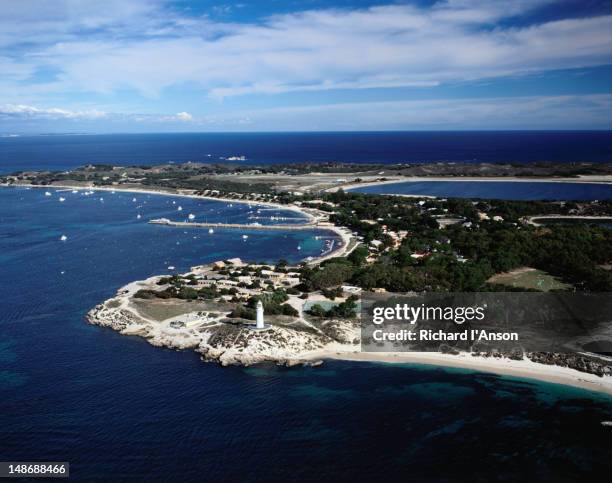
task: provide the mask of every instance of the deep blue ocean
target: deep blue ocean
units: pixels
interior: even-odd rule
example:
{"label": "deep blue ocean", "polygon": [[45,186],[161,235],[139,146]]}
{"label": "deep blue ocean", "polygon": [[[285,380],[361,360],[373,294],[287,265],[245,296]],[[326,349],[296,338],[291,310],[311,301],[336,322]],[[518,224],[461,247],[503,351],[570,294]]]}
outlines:
{"label": "deep blue ocean", "polygon": [[0,137],[0,174],[22,170],[64,170],[91,163],[108,163],[117,165],[195,162],[224,162],[225,158],[236,156],[246,156],[244,163],[281,163],[333,161],[363,163],[454,162],[531,162],[542,161],[565,162],[612,162],[612,131],[554,132],[487,131],[481,132],[389,132],[277,133],[204,133],[156,134],[63,135]]}
{"label": "deep blue ocean", "polygon": [[[310,233],[253,232],[245,243],[240,232],[174,228],[146,224],[149,218],[163,216],[178,220],[193,212],[199,220],[246,221],[257,214],[254,206],[136,194],[99,192],[89,196],[67,192],[44,194],[45,189],[0,188],[0,461],[70,461],[73,481],[250,481],[478,481],[608,481],[612,462],[612,428],[600,426],[602,420],[612,420],[612,397],[547,383],[430,366],[329,362],[318,368],[226,367],[203,363],[195,352],[155,348],[142,339],[87,324],[83,317],[90,308],[112,295],[123,283],[166,272],[171,264],[180,272],[193,265],[230,256],[273,261],[281,257],[294,261],[320,252],[323,242]],[[271,216],[276,213],[262,210],[258,215]]]}
{"label": "deep blue ocean", "polygon": [[418,195],[455,198],[521,200],[605,200],[612,199],[612,185],[608,184],[545,182],[473,181],[417,181],[415,182],[401,182],[357,188],[351,191],[363,193],[379,194]]}

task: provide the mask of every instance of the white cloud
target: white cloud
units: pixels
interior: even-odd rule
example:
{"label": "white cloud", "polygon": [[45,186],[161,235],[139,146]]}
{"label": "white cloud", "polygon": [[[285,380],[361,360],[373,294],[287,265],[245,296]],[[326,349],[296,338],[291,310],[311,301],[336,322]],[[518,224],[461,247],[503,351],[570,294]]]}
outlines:
{"label": "white cloud", "polygon": [[[110,94],[133,89],[148,97],[159,97],[169,87],[196,86],[204,93],[218,98],[251,93],[272,93],[341,88],[358,88],[436,85],[440,83],[607,64],[612,60],[612,16],[570,19],[517,28],[496,25],[500,19],[522,14],[551,0],[447,0],[425,9],[402,4],[350,10],[330,9],[273,16],[262,23],[240,24],[215,23],[204,17],[184,17],[163,7],[162,2],[112,0],[112,6],[107,2],[66,0],[62,2],[9,0],[0,20],[0,55],[10,60],[0,63],[0,91],[13,92],[19,87],[10,78],[22,79],[42,67],[53,68],[58,74],[48,87],[54,91]],[[23,47],[24,42],[31,42],[34,47]]]}
{"label": "white cloud", "polygon": [[193,120],[193,116],[190,113],[186,112],[180,112],[175,115],[175,116],[178,120],[185,121],[187,121],[188,122]]}
{"label": "white cloud", "polygon": [[94,111],[73,111],[61,108],[48,109],[25,105],[0,106],[0,131],[4,120],[16,127],[21,122],[37,121],[43,123],[48,122],[46,131],[60,130],[85,120],[105,119],[106,130],[114,131],[121,130],[132,131],[157,129],[161,126],[175,130],[203,131],[254,130],[266,131],[293,130],[388,130],[486,129],[612,129],[612,94],[566,96],[529,96],[506,98],[489,98],[442,100],[423,100],[351,103],[262,109],[203,116],[194,116],[184,112],[171,115],[163,114],[118,113]]}
{"label": "white cloud", "polygon": [[278,108],[236,113],[232,117],[219,120],[220,124],[238,124],[238,119],[249,117],[252,127],[259,130],[302,129],[305,125],[311,130],[434,130],[443,129],[454,130],[479,129],[612,129],[612,94],[557,96],[523,96],[519,97],[440,100],[419,100],[376,102],[361,102],[338,104]]}
{"label": "white cloud", "polygon": [[5,118],[36,119],[99,119],[107,117],[107,113],[97,110],[76,111],[59,108],[41,108],[28,105],[18,104],[20,105],[7,104],[5,105],[0,105],[0,119]]}

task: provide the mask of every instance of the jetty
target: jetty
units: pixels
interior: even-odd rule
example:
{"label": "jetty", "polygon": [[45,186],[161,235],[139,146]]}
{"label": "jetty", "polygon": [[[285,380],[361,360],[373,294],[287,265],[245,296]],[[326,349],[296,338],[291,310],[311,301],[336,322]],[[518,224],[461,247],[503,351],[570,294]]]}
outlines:
{"label": "jetty", "polygon": [[180,227],[187,227],[229,229],[254,230],[299,231],[318,229],[328,229],[333,227],[324,223],[290,224],[265,225],[256,223],[248,224],[232,223],[184,222],[172,221],[165,218],[151,220],[147,223],[153,224]]}

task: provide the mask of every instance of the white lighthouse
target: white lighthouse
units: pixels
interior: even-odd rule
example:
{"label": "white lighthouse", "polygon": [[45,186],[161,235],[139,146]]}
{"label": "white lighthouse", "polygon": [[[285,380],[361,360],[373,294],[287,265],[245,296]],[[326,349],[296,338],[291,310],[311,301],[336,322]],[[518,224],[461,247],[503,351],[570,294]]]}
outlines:
{"label": "white lighthouse", "polygon": [[259,329],[264,329],[264,309],[261,301],[260,299],[257,303],[256,308],[256,328]]}

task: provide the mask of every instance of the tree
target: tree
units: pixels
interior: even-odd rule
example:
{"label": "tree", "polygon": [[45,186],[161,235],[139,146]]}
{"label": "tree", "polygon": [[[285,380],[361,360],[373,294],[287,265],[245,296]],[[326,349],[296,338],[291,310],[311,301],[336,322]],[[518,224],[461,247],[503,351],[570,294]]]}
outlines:
{"label": "tree", "polygon": [[369,254],[369,250],[364,244],[359,245],[349,254],[347,258],[352,264],[356,266],[360,266],[364,264]]}
{"label": "tree", "polygon": [[308,311],[309,314],[316,317],[324,317],[327,315],[327,311],[319,304],[314,304]]}

